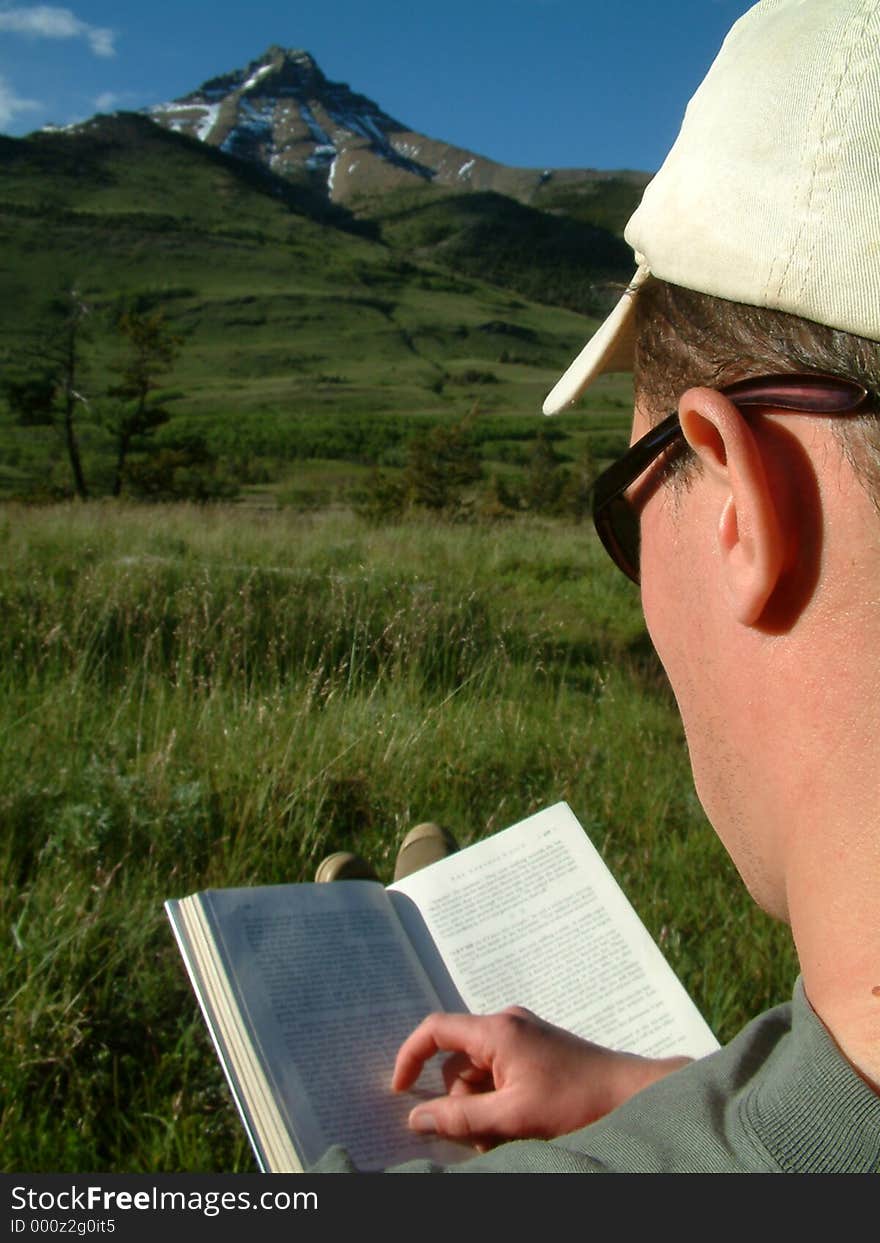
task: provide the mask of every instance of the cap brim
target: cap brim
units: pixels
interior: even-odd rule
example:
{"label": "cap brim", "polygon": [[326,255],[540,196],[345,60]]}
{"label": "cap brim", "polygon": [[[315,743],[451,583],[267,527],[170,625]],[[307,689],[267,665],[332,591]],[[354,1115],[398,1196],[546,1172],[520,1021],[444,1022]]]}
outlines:
{"label": "cap brim", "polygon": [[635,296],[650,275],[648,267],[643,264],[638,269],[626,290],[612,311],[590,339],[547,396],[543,404],[543,414],[548,415],[557,414],[574,402],[599,375],[608,372],[632,370],[635,335]]}

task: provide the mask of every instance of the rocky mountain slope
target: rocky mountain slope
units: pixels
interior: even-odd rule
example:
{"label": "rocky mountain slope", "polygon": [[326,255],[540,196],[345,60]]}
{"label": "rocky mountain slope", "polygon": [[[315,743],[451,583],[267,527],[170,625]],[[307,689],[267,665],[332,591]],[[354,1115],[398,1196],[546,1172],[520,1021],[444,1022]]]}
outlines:
{"label": "rocky mountain slope", "polygon": [[284,177],[309,173],[336,203],[403,187],[428,184],[455,190],[492,191],[529,203],[551,184],[554,190],[617,177],[643,188],[648,176],[641,173],[512,168],[448,143],[422,135],[385,113],[376,103],[344,84],[328,80],[308,52],[273,46],[245,67],[214,78],[180,99],[150,107],[146,113],[160,125],[197,138],[228,153],[264,165]]}

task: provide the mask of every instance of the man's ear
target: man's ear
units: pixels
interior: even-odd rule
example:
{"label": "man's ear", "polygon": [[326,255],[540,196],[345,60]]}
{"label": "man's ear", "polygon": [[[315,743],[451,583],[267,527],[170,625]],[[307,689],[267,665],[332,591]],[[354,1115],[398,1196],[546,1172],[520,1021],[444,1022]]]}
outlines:
{"label": "man's ear", "polygon": [[777,586],[785,565],[785,543],[777,503],[770,485],[762,449],[751,427],[730,399],[710,388],[693,388],[681,397],[679,412],[683,434],[718,491],[719,505],[716,537],[721,564],[732,609],[740,623],[751,626],[759,620]]}

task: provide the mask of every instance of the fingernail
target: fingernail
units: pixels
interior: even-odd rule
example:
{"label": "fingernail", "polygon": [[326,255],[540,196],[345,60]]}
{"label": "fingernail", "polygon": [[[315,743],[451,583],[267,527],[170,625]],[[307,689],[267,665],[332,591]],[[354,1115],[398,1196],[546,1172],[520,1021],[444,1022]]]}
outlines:
{"label": "fingernail", "polygon": [[436,1121],[433,1115],[427,1112],[415,1111],[410,1115],[409,1122],[410,1128],[419,1133],[426,1134],[433,1134],[437,1132],[437,1128]]}

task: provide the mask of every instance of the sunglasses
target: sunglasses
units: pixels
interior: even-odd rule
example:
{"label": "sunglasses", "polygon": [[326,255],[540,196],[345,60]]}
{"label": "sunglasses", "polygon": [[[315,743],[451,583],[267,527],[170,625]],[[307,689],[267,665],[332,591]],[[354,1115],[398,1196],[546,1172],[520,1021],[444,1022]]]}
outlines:
{"label": "sunglasses", "polygon": [[[640,537],[640,508],[626,495],[627,491],[656,459],[667,450],[680,448],[684,441],[678,413],[673,412],[630,447],[628,451],[597,477],[593,486],[593,521],[601,542],[617,566],[635,583],[639,583]],[[772,408],[794,413],[829,415],[849,414],[862,407],[868,396],[868,389],[853,381],[828,375],[791,373],[743,379],[720,389],[740,410],[756,407]]]}

